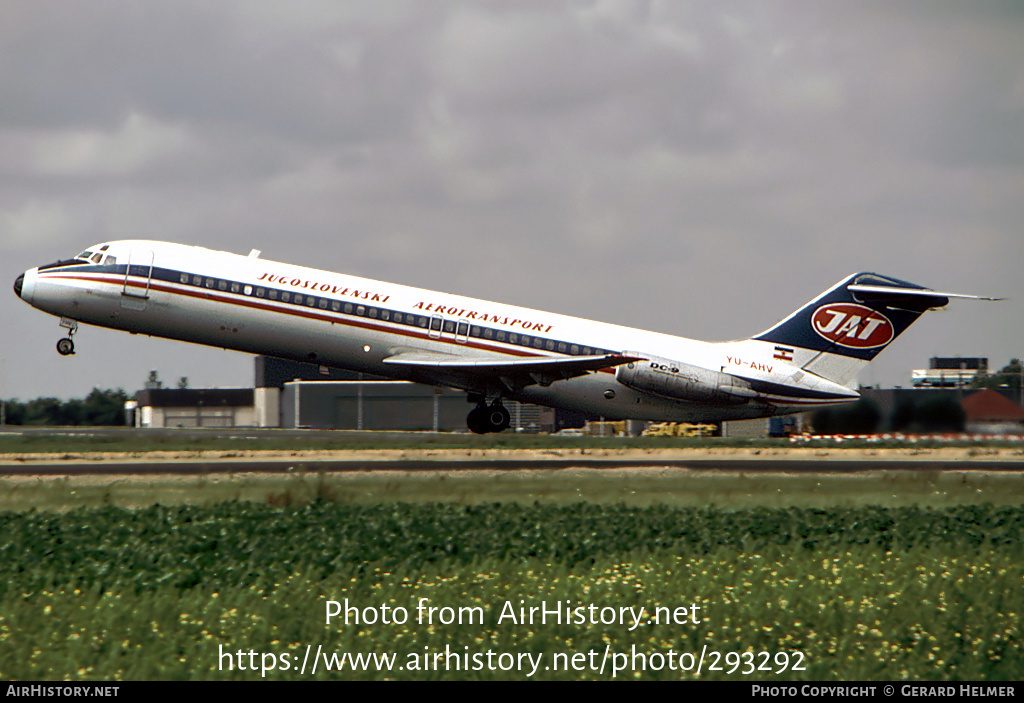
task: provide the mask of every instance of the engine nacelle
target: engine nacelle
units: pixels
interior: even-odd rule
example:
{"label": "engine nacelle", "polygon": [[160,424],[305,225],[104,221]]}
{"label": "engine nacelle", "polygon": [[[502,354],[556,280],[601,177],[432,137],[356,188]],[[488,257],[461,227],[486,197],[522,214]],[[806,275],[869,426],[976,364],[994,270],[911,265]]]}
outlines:
{"label": "engine nacelle", "polygon": [[673,399],[719,404],[735,405],[750,402],[756,398],[757,394],[746,380],[732,375],[696,366],[636,352],[622,352],[628,356],[640,356],[646,360],[617,366],[616,379],[621,383],[635,390],[647,392]]}

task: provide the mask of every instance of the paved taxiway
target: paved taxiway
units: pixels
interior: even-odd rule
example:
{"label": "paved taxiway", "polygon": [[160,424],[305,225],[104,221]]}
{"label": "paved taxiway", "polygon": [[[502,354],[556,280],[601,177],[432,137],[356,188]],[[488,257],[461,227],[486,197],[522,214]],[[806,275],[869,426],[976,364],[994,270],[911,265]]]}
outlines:
{"label": "paved taxiway", "polygon": [[427,459],[423,458],[365,459],[352,458],[307,460],[291,458],[183,460],[147,461],[144,457],[127,460],[46,460],[0,463],[0,476],[151,475],[170,475],[319,473],[358,472],[379,470],[412,472],[437,471],[476,471],[505,472],[531,470],[664,468],[751,473],[850,473],[885,470],[918,471],[951,471],[1024,472],[1024,459],[1008,460],[877,459],[871,458],[813,460],[809,459],[711,457],[671,459],[659,458],[586,458],[574,456],[558,458]]}

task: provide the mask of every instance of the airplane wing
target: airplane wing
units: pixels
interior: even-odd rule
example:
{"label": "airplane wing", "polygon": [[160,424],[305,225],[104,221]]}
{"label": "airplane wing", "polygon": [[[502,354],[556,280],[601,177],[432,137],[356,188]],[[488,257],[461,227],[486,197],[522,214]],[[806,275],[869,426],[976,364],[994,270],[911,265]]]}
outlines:
{"label": "airplane wing", "polygon": [[405,351],[384,359],[382,363],[404,367],[426,381],[465,388],[482,389],[501,386],[513,392],[529,385],[539,384],[546,387],[555,381],[581,376],[590,372],[643,359],[639,357],[616,354],[581,356],[562,356],[516,359],[485,357],[467,357],[423,351]]}

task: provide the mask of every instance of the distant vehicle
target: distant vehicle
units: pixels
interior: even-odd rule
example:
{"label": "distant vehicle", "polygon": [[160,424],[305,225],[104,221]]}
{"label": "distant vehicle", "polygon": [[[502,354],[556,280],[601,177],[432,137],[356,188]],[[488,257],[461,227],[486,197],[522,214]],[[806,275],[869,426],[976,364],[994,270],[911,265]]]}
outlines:
{"label": "distant vehicle", "polygon": [[690,423],[657,423],[652,425],[643,432],[643,436],[699,437],[711,437],[716,435],[718,431],[718,427],[713,424],[708,424],[700,423],[696,424]]}
{"label": "distant vehicle", "polygon": [[604,418],[686,422],[714,422],[792,414],[812,408],[856,401],[856,373],[926,311],[947,305],[949,297],[978,297],[937,292],[870,272],[850,275],[760,335],[742,341],[711,343],[264,260],[256,250],[247,256],[172,243],[128,239],[96,245],[73,258],[30,269],[15,279],[14,292],[33,307],[58,316],[69,333],[56,344],[60,355],[74,354],[73,335],[82,323],[465,390],[476,405],[467,418],[468,427],[479,434],[507,429],[511,418],[502,401],[508,399],[568,409]]}

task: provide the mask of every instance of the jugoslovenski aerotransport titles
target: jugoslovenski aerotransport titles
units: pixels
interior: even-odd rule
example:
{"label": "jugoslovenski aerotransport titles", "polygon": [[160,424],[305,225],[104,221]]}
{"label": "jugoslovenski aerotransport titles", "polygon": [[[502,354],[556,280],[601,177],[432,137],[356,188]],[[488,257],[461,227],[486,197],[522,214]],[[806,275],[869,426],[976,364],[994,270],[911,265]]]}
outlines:
{"label": "jugoslovenski aerotransport titles", "polygon": [[56,344],[61,355],[71,355],[79,323],[318,364],[467,391],[474,404],[466,423],[476,433],[498,432],[509,427],[510,414],[501,401],[512,399],[618,419],[700,422],[766,417],[856,401],[856,373],[928,310],[945,306],[951,298],[980,297],[940,292],[874,273],[851,274],[768,330],[746,340],[712,343],[263,260],[257,250],[245,256],[174,243],[126,239],[96,245],[75,257],[28,270],[13,285],[17,295],[32,306],[60,317],[69,334]]}

